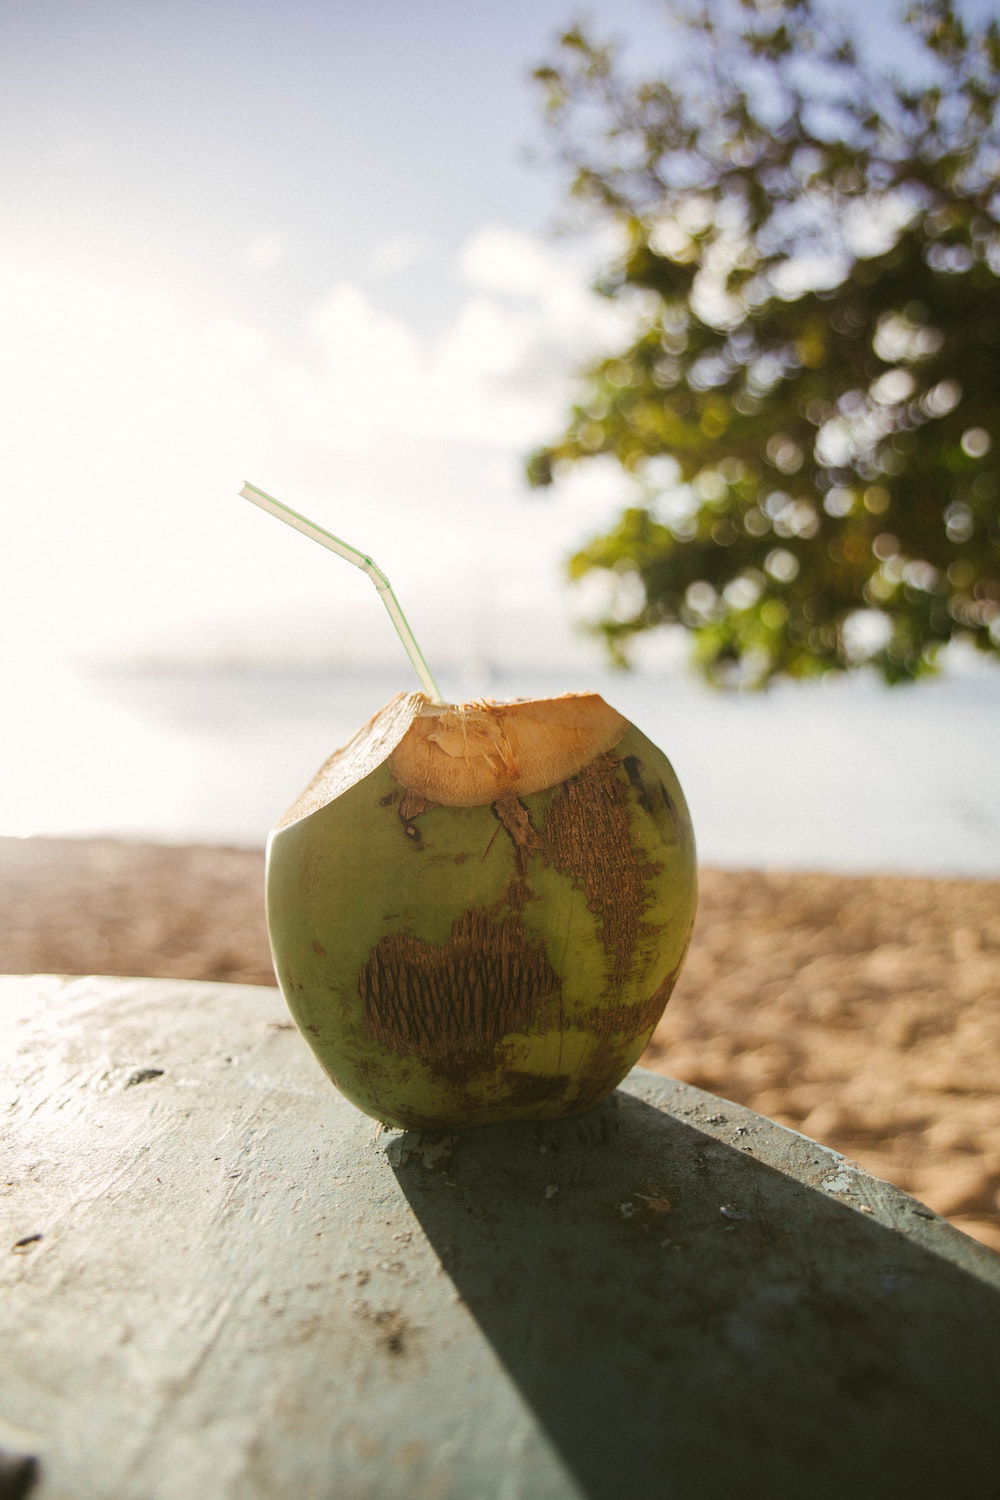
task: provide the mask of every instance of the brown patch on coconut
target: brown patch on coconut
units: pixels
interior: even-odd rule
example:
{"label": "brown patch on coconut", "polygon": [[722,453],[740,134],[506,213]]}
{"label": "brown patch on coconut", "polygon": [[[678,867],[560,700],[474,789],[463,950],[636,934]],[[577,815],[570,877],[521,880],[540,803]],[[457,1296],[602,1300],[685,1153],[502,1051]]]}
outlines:
{"label": "brown patch on coconut", "polygon": [[360,974],[360,987],[366,1030],[396,1054],[416,1056],[452,1078],[458,1068],[464,1076],[479,1069],[504,1036],[530,1026],[561,992],[561,985],[541,943],[530,941],[520,920],[514,916],[498,923],[482,911],[469,911],[455,921],[446,944],[438,946],[407,935],[387,935],[376,944]]}
{"label": "brown patch on coconut", "polygon": [[643,857],[632,835],[629,792],[618,773],[619,761],[610,754],[603,754],[560,788],[547,814],[543,832],[543,857],[557,869],[569,875],[583,889],[588,908],[599,921],[599,939],[612,961],[611,986],[619,986],[629,977],[639,940],[650,928],[641,919],[652,903],[647,883],[661,868]]}

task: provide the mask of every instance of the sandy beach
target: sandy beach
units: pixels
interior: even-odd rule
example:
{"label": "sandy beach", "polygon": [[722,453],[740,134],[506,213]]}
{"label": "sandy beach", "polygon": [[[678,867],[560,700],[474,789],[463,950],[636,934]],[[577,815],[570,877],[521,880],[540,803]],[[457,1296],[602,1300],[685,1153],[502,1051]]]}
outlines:
{"label": "sandy beach", "polygon": [[[1000,882],[702,869],[699,917],[684,973],[642,1063],[744,1104],[816,1138],[918,1197],[970,1235],[1000,1252]],[[143,975],[273,984],[262,906],[263,853],[255,850],[37,838],[0,840],[0,972]]]}

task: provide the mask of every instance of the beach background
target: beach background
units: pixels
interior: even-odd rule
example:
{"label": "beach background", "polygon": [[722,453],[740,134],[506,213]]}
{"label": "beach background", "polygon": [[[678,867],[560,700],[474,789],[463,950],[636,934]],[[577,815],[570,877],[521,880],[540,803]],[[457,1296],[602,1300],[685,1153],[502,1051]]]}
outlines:
{"label": "beach background", "polygon": [[[627,338],[640,309],[595,296],[590,283],[614,246],[567,226],[563,178],[549,158],[530,75],[574,16],[560,0],[424,0],[418,5],[331,6],[324,0],[190,0],[130,7],[41,0],[0,9],[3,238],[0,244],[0,408],[4,422],[0,589],[0,969],[272,982],[261,906],[265,834],[321,762],[393,694],[416,686],[368,580],[237,497],[249,480],[371,554],[388,575],[449,698],[597,690],[667,751],[689,798],[702,868],[700,915],[687,965],[645,1062],[802,1129],[904,1187],[1000,1251],[1000,669],[953,650],[940,679],[887,691],[869,678],[783,686],[760,696],[711,694],[686,671],[684,640],[662,632],[639,643],[633,674],[611,674],[579,626],[601,606],[591,587],[569,591],[563,563],[636,497],[620,470],[596,461],[540,497],[525,488],[524,456],[559,430],[581,364]],[[627,64],[650,71],[672,54],[662,6],[646,0],[593,0],[595,32],[621,38]],[[845,0],[838,8],[873,61],[906,66],[907,49],[886,7]]]}

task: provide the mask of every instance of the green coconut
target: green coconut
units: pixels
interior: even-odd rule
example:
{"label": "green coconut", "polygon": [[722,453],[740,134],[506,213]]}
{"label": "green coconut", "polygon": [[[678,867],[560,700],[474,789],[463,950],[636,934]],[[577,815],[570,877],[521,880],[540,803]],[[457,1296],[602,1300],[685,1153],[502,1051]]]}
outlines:
{"label": "green coconut", "polygon": [[640,1056],[675,984],[689,939],[696,905],[696,864],[690,819],[679,783],[664,753],[593,693],[514,703],[439,704],[416,692],[397,696],[324,765],[269,838],[267,866],[268,922],[277,976],[292,1015],[333,1083],[358,1107],[389,1126],[449,1129],[522,1118],[553,1118],[588,1110],[612,1091]]}

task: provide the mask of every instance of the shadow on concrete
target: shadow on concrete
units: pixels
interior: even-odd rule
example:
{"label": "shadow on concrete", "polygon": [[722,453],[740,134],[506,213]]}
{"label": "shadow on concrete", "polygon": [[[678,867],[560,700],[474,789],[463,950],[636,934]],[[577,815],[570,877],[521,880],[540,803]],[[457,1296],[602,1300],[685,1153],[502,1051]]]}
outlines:
{"label": "shadow on concrete", "polygon": [[[429,1172],[405,1134],[388,1154],[399,1183],[450,1279],[585,1497],[803,1497],[983,1496],[995,1493],[1000,1466],[1000,1276],[980,1273],[991,1257],[945,1225],[914,1221],[915,1231],[940,1235],[941,1253],[908,1237],[906,1221],[920,1206],[885,1186],[903,1223],[894,1228],[621,1090],[604,1106],[573,1121],[475,1130],[458,1137],[446,1171]],[[959,1266],[968,1246],[971,1270]]]}

